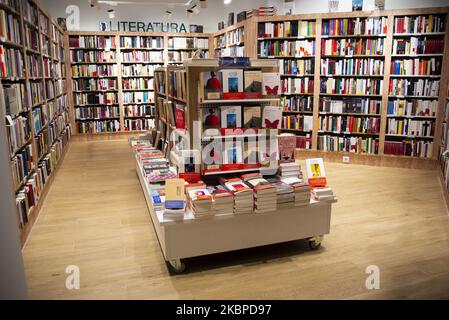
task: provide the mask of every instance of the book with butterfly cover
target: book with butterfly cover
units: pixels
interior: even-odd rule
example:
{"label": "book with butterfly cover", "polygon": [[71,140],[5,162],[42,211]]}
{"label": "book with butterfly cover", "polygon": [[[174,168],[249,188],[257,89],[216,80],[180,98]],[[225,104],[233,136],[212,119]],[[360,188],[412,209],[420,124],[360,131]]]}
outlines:
{"label": "book with butterfly cover", "polygon": [[242,113],[241,106],[222,106],[221,109],[221,127],[224,128],[241,128],[242,126],[241,120],[242,116],[241,111]]}
{"label": "book with butterfly cover", "polygon": [[272,129],[279,129],[281,124],[282,114],[282,109],[284,109],[280,106],[267,106],[263,108],[262,125],[263,128]]}
{"label": "book with butterfly cover", "polygon": [[243,69],[225,69],[220,71],[223,81],[223,99],[242,99],[244,98]]}
{"label": "book with butterfly cover", "polygon": [[262,82],[263,95],[266,96],[277,96],[277,95],[281,94],[281,87],[280,74],[278,73],[263,73]]}

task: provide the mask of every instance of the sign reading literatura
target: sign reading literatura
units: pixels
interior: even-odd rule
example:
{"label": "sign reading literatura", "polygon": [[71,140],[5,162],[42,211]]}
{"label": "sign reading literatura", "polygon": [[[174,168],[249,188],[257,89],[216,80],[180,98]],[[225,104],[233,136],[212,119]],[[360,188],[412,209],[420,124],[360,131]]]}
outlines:
{"label": "sign reading literatura", "polygon": [[131,21],[111,21],[107,22],[100,22],[100,31],[111,31],[134,32],[188,32],[184,23],[168,22],[153,22]]}

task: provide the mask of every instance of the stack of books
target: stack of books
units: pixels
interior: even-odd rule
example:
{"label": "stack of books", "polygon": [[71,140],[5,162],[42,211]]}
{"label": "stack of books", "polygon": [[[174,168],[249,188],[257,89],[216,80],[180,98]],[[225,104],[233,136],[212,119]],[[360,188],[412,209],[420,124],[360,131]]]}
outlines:
{"label": "stack of books", "polygon": [[177,173],[175,168],[170,166],[168,161],[163,153],[153,147],[145,146],[135,146],[134,148],[137,154],[137,158],[143,169],[143,173],[146,179],[150,184],[162,182],[168,179],[177,178]]}
{"label": "stack of books", "polygon": [[206,216],[210,216],[214,214],[213,209],[213,197],[207,188],[194,188],[187,191],[190,207],[196,218],[204,217]]}
{"label": "stack of books", "polygon": [[276,199],[277,204],[278,208],[281,205],[291,205],[293,204],[295,200],[295,196],[293,188],[289,185],[283,182],[280,177],[276,176],[275,177],[271,177],[267,179],[275,188],[276,190],[277,201]]}
{"label": "stack of books", "polygon": [[165,188],[156,188],[151,190],[151,199],[153,207],[155,211],[159,211],[164,209],[165,201]]}
{"label": "stack of books", "polygon": [[280,173],[281,177],[286,178],[292,177],[295,178],[303,179],[303,177],[300,164],[298,163],[292,162],[288,162],[290,163],[281,163],[280,166]]}
{"label": "stack of books", "polygon": [[215,186],[209,186],[208,189],[210,193],[213,197],[213,211],[215,215],[226,214],[233,213],[234,209],[234,197],[225,187],[221,185]]}
{"label": "stack of books", "polygon": [[260,173],[254,173],[252,174],[246,174],[241,177],[245,183],[252,187],[254,191],[255,203],[255,212],[260,213],[276,211],[277,207],[277,197],[276,188],[270,183],[265,179],[264,179]]}
{"label": "stack of books", "polygon": [[185,183],[184,179],[167,179],[165,182],[165,208],[163,214],[164,218],[177,219],[183,220],[186,211],[185,208]]}
{"label": "stack of books", "polygon": [[238,214],[253,213],[254,207],[254,195],[253,190],[244,183],[240,178],[236,178],[226,179],[221,178],[220,181],[224,186],[234,197],[234,214]]}
{"label": "stack of books", "polygon": [[277,14],[277,10],[276,7],[272,6],[262,7],[264,6],[262,6],[255,9],[247,11],[246,16],[247,20],[248,19],[254,16],[274,16]]}
{"label": "stack of books", "polygon": [[331,202],[336,200],[336,198],[333,192],[332,188],[328,187],[313,187],[311,192],[313,197],[316,201],[327,201]]}
{"label": "stack of books", "polygon": [[311,192],[311,188],[309,184],[301,179],[295,178],[285,178],[281,179],[281,181],[289,186],[293,188],[294,200],[295,207],[296,206],[304,206],[309,204],[310,202]]}

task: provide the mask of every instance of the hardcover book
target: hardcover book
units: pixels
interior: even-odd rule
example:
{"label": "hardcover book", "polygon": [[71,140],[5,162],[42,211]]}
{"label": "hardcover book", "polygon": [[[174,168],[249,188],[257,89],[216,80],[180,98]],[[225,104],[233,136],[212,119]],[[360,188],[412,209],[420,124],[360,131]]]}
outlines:
{"label": "hardcover book", "polygon": [[222,106],[221,109],[221,127],[224,128],[239,128],[242,126],[241,119],[242,118],[241,111],[241,106]]}
{"label": "hardcover book", "polygon": [[263,108],[262,126],[263,128],[274,129],[279,129],[280,127],[282,116],[282,107],[278,106],[267,106]]}
{"label": "hardcover book", "polygon": [[280,74],[278,73],[263,73],[263,78],[262,76],[263,84],[262,82],[263,95],[266,96],[270,96],[277,95],[281,94],[281,87]]}
{"label": "hardcover book", "polygon": [[243,116],[244,114],[243,127],[246,128],[260,128],[261,126],[261,108],[258,106],[247,106],[249,107],[244,107],[244,109]]}
{"label": "hardcover book", "polygon": [[165,182],[165,208],[170,209],[180,209],[184,208],[185,204],[185,183],[184,179],[167,179]]}
{"label": "hardcover book", "polygon": [[222,81],[222,74],[219,72],[202,72],[200,78],[200,95],[203,100],[216,100],[221,99],[222,92],[223,88]]}
{"label": "hardcover book", "polygon": [[244,71],[245,98],[249,99],[250,98],[258,98],[262,97],[262,71],[258,70],[246,70],[248,71]]}
{"label": "hardcover book", "polygon": [[281,134],[278,138],[278,142],[280,158],[280,162],[283,163],[288,163],[293,162],[295,161],[296,141],[296,136],[291,134]]}
{"label": "hardcover book", "polygon": [[239,69],[225,69],[221,71],[223,82],[223,99],[241,99],[244,97],[243,74],[243,70]]}

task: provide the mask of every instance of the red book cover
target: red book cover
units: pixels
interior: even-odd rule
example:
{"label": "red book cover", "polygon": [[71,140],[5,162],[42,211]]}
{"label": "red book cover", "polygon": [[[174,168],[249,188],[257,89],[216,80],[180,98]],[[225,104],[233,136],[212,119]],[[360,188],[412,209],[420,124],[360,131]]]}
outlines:
{"label": "red book cover", "polygon": [[176,128],[179,129],[185,129],[185,111],[183,107],[177,105],[176,108]]}

